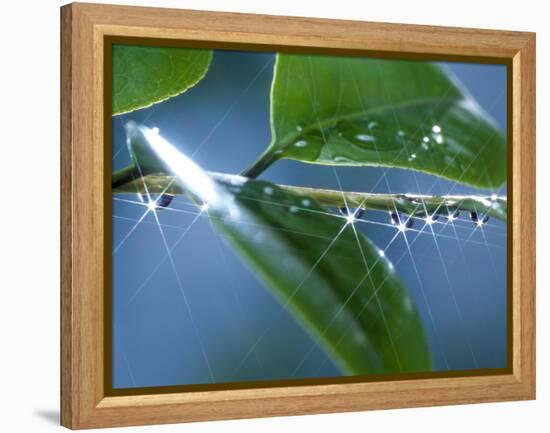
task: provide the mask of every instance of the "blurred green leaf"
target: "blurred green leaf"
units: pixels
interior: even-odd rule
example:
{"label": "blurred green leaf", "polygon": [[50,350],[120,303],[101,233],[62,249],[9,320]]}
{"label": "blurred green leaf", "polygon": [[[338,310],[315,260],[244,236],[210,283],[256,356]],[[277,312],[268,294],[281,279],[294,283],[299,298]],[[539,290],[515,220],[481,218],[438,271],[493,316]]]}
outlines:
{"label": "blurred green leaf", "polygon": [[284,54],[278,54],[272,86],[271,103],[272,142],[263,156],[246,174],[255,177],[277,158],[287,158],[319,164],[397,167],[422,171],[474,186],[492,188],[500,186],[506,179],[506,146],[505,139],[492,120],[467,93],[453,76],[436,65],[425,61],[406,61],[363,58]]}
{"label": "blurred green leaf", "polygon": [[113,68],[113,92],[112,109],[113,115],[121,114],[144,108],[182,93],[202,79],[207,71],[211,60],[212,50],[177,48],[170,48],[122,45],[114,45],[112,54]]}
{"label": "blurred green leaf", "polygon": [[[424,371],[431,370],[430,353],[422,325],[413,302],[391,264],[381,252],[357,230],[354,223],[321,207],[312,197],[283,189],[272,183],[233,176],[211,176],[156,132],[146,126],[128,122],[126,126],[129,146],[135,158],[135,163],[143,167],[141,162],[158,155],[158,165],[147,165],[142,183],[157,171],[172,173],[172,180],[168,185],[164,184],[160,192],[170,194],[170,187],[175,184],[205,212],[243,258],[279,299],[332,357],[344,372],[351,375]],[[304,356],[308,355],[311,348],[304,348]],[[157,189],[147,187],[148,194]]]}
{"label": "blurred green leaf", "polygon": [[[330,213],[312,198],[286,191],[271,183],[253,180],[239,181],[229,177],[216,181],[223,189],[224,206],[210,206],[209,215],[230,242],[280,300],[325,349],[347,374],[361,375],[365,374],[427,371],[431,369],[430,353],[422,325],[413,302],[388,260],[380,255],[377,248],[341,216]],[[305,357],[310,348],[304,347]]]}

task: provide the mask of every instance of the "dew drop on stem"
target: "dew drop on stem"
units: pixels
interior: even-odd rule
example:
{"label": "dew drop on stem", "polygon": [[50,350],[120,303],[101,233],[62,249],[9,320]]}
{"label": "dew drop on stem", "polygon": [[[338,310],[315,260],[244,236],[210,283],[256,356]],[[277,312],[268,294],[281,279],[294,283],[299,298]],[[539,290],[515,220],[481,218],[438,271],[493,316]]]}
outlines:
{"label": "dew drop on stem", "polygon": [[171,203],[173,199],[174,196],[169,194],[162,194],[156,201],[157,208],[158,207],[163,208],[168,207]]}
{"label": "dew drop on stem", "polygon": [[489,218],[489,216],[475,211],[471,211],[470,214],[470,218],[477,226],[481,226],[488,222]]}
{"label": "dew drop on stem", "polygon": [[398,227],[400,231],[403,231],[412,227],[414,223],[414,218],[411,216],[405,216],[405,215],[401,218],[397,212],[395,211],[391,211],[389,212],[390,216],[390,222]]}
{"label": "dew drop on stem", "polygon": [[452,222],[458,218],[460,214],[460,210],[457,208],[455,209],[450,209],[446,217],[448,221]]}
{"label": "dew drop on stem", "polygon": [[357,208],[353,210],[351,209],[348,210],[346,207],[342,207],[338,209],[342,216],[348,217],[352,217],[354,219],[361,219],[364,215],[365,209],[363,208]]}

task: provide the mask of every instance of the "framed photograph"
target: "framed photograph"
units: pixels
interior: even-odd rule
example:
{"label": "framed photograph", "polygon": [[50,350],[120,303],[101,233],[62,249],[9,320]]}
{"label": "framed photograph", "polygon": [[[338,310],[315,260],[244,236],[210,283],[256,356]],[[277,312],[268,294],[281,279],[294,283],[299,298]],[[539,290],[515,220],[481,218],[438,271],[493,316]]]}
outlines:
{"label": "framed photograph", "polygon": [[72,3],[62,8],[62,137],[61,424],[72,429],[528,399],[535,398],[535,34],[528,33]]}

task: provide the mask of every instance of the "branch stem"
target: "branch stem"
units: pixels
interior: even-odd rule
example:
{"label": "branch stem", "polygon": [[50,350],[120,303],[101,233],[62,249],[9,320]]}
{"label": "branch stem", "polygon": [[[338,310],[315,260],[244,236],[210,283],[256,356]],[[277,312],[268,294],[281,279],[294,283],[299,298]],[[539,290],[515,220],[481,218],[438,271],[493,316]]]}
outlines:
{"label": "branch stem", "polygon": [[[435,214],[445,216],[459,210],[478,213],[506,221],[507,200],[505,196],[459,195],[445,195],[441,196],[412,194],[386,194],[342,191],[287,185],[276,185],[284,190],[301,195],[305,195],[315,199],[322,205],[332,207],[341,208],[345,207],[393,211],[420,217]],[[173,195],[184,194],[184,190],[177,180],[167,175],[149,175],[142,179],[136,179],[123,184],[113,184],[113,193],[118,194],[144,192],[144,180],[150,194],[164,193]],[[249,180],[242,176],[208,172],[211,177],[221,182],[240,181]],[[113,179],[119,179],[120,175],[114,172]]]}
{"label": "branch stem", "polygon": [[277,159],[269,147],[253,164],[242,172],[241,175],[248,178],[253,179],[257,177],[276,161]]}

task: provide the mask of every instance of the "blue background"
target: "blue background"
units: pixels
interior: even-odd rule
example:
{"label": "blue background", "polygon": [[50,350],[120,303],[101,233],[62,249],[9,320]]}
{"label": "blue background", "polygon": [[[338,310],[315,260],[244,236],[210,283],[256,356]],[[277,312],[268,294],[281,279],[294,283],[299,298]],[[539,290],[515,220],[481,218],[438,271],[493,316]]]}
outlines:
{"label": "blue background", "polygon": [[[159,211],[158,215],[169,247],[188,229],[172,253],[190,305],[197,333],[188,315],[169,260],[161,261],[167,251],[152,213],[136,226],[145,209],[140,205],[119,200],[139,201],[135,196],[113,196],[113,388],[208,383],[212,381],[201,352],[201,343],[209,359],[215,382],[340,376],[340,372],[319,347],[293,376],[294,370],[315,341],[279,303],[240,258],[212,228],[206,217],[201,217],[191,226],[197,210],[183,198],[174,199],[170,210]],[[415,301],[428,336],[436,370],[506,367],[506,223],[491,219],[483,230],[474,230],[474,225],[462,214],[461,219],[452,225],[435,224],[435,237],[428,231],[418,236],[411,232],[406,234],[411,246],[412,258],[407,254],[405,240],[400,237],[386,251]],[[131,119],[160,129],[161,134],[207,170],[238,173],[256,159],[270,141],[269,114],[269,95],[274,55],[269,53],[216,51],[208,74],[198,85],[179,96],[144,110],[113,118],[113,168],[122,168],[130,162],[125,143],[123,124]],[[337,168],[344,189],[379,192],[506,194],[505,186],[498,191],[477,190],[424,174],[396,169],[387,170],[385,182],[382,168]],[[506,70],[504,66],[449,63],[443,65],[455,73],[483,108],[492,115],[502,129],[506,130]],[[283,160],[268,169],[260,178],[282,183],[338,189],[334,174],[326,167]],[[395,233],[394,228],[365,223],[357,226],[380,248],[384,248]],[[367,212],[366,220],[387,222],[387,213]],[[249,357],[244,357],[258,337],[268,331]]]}

